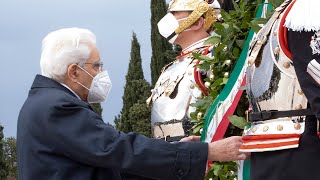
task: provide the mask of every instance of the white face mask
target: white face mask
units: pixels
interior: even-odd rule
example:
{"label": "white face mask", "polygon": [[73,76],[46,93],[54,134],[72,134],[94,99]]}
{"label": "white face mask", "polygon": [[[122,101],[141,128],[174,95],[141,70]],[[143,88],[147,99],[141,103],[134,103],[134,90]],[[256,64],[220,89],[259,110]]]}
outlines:
{"label": "white face mask", "polygon": [[[184,18],[180,19],[177,20],[172,13],[167,13],[167,15],[166,15],[159,21],[157,25],[158,27],[159,33],[164,37],[171,43],[173,44],[177,38],[178,36],[179,35],[175,33],[175,31],[179,26],[179,21],[180,21],[184,20],[188,18]],[[191,29],[187,29],[183,31],[188,31]]]}
{"label": "white face mask", "polygon": [[107,71],[105,70],[99,73],[94,77],[80,66],[77,66],[80,68],[85,72],[91,77],[93,78],[90,88],[88,88],[83,85],[80,82],[76,82],[80,85],[89,91],[88,95],[87,100],[89,103],[99,103],[104,102],[110,92],[112,85],[112,84]]}

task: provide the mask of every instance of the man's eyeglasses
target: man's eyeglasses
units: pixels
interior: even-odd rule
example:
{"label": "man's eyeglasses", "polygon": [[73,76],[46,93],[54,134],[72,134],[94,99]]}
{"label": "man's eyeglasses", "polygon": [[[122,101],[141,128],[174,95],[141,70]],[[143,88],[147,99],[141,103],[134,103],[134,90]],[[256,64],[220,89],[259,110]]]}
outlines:
{"label": "man's eyeglasses", "polygon": [[90,64],[94,65],[92,66],[95,70],[100,71],[102,71],[103,67],[103,63],[101,62],[97,62],[93,63],[84,63],[86,64]]}

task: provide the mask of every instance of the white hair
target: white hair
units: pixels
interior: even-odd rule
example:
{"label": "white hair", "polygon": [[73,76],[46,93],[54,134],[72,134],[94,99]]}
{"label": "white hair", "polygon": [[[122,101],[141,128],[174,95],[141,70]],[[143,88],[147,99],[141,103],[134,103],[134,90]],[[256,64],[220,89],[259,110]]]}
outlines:
{"label": "white hair", "polygon": [[86,29],[74,28],[68,28],[66,29],[61,29],[50,33],[43,39],[42,44],[42,50],[40,62],[41,72],[42,75],[55,80],[59,82],[63,82],[63,79],[67,71],[68,66],[71,64],[79,64],[80,67],[87,61],[90,55],[92,48],[96,46],[96,38],[94,34],[90,31]]}

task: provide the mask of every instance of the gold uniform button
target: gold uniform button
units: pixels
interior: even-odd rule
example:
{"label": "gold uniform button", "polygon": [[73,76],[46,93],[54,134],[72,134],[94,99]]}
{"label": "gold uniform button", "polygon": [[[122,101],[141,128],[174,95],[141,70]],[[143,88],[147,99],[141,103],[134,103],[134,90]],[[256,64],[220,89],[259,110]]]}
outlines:
{"label": "gold uniform button", "polygon": [[298,104],[295,108],[295,110],[299,110],[302,109],[302,105],[300,104]]}
{"label": "gold uniform button", "polygon": [[298,130],[302,127],[301,126],[299,123],[295,123],[294,125],[294,129]]}
{"label": "gold uniform button", "polygon": [[251,55],[248,59],[248,62],[249,66],[253,65],[254,61],[254,59]]}
{"label": "gold uniform button", "polygon": [[278,131],[282,131],[283,130],[283,126],[282,125],[278,125],[277,128]]}
{"label": "gold uniform button", "polygon": [[276,31],[274,31],[273,34],[275,36],[277,36],[278,32]]}
{"label": "gold uniform button", "polygon": [[264,132],[268,131],[269,127],[267,126],[266,125],[263,129],[263,133]]}
{"label": "gold uniform button", "polygon": [[274,54],[277,55],[280,53],[280,48],[278,47],[277,46],[274,50]]}
{"label": "gold uniform button", "polygon": [[284,62],[283,65],[287,70],[290,66],[290,62]]}
{"label": "gold uniform button", "polygon": [[251,129],[252,133],[254,133],[258,130],[256,129],[258,128],[254,127]]}
{"label": "gold uniform button", "polygon": [[300,89],[299,88],[298,93],[299,95],[303,95],[304,94],[302,90]]}
{"label": "gold uniform button", "polygon": [[195,87],[194,83],[193,85],[192,83],[190,86],[190,89],[194,89]]}

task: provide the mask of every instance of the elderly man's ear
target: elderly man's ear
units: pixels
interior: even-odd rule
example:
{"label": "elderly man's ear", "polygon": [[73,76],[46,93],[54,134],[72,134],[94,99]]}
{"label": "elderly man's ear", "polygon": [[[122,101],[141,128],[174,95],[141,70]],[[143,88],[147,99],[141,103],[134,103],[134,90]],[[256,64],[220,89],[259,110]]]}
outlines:
{"label": "elderly man's ear", "polygon": [[77,77],[79,76],[79,72],[78,69],[77,64],[71,64],[70,66],[69,64],[66,75],[70,81],[75,82],[77,82]]}

